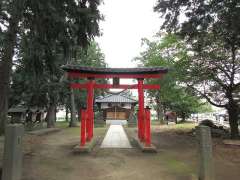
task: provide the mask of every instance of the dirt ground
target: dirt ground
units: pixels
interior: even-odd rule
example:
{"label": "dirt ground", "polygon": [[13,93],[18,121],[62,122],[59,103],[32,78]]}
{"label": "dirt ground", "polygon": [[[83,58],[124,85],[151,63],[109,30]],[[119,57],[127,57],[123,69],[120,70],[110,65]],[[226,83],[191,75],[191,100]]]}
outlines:
{"label": "dirt ground", "polygon": [[[189,180],[196,179],[197,169],[197,149],[195,137],[187,132],[192,128],[192,125],[184,125],[156,126],[153,127],[152,140],[157,147],[158,153],[154,154],[150,154],[142,153],[137,147],[131,137],[136,134],[136,129],[132,128],[126,128],[127,133],[133,146],[133,149],[100,149],[100,141],[90,154],[73,154],[72,149],[79,141],[79,128],[66,128],[60,132],[40,137],[27,135],[25,139],[24,173],[23,180],[110,180],[118,180],[122,179],[129,180]],[[228,147],[224,146],[220,139],[214,139],[214,156],[216,180],[240,180],[240,148]],[[95,128],[95,135],[103,138],[106,131],[106,128]]]}

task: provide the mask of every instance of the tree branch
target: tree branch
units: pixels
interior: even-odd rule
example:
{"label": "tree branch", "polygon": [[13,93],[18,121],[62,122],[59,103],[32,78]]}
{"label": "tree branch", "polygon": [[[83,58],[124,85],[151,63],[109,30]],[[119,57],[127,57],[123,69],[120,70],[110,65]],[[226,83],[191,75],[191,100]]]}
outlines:
{"label": "tree branch", "polygon": [[221,105],[222,104],[218,104],[212,101],[210,97],[209,97],[205,94],[200,91],[192,86],[192,85],[187,84],[187,86],[200,94],[200,96],[201,96],[207,100],[208,102],[214,106],[222,108],[226,108],[227,106],[227,104]]}

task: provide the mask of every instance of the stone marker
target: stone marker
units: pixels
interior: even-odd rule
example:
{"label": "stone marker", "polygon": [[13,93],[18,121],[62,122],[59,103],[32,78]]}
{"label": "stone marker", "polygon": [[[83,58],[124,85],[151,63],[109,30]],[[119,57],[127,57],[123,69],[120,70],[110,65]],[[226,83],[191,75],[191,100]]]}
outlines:
{"label": "stone marker", "polygon": [[3,170],[2,179],[5,180],[20,180],[22,175],[22,139],[24,132],[24,128],[22,124],[9,124],[11,125],[7,125],[5,133],[5,142],[4,149],[3,166]]}
{"label": "stone marker", "polygon": [[211,131],[209,127],[201,125],[197,127],[197,134],[199,146],[198,148],[199,150],[199,180],[214,180],[213,165],[212,146]]}

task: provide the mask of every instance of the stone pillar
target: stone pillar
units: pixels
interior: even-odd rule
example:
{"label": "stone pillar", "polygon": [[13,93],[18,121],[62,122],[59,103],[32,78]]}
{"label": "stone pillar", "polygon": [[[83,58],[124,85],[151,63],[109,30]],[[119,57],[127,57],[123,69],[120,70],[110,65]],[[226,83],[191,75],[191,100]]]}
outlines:
{"label": "stone pillar", "polygon": [[198,145],[199,155],[199,180],[214,180],[213,165],[212,145],[211,132],[210,128],[207,126],[198,126],[197,129],[197,135],[198,141],[199,147]]}
{"label": "stone pillar", "polygon": [[20,180],[22,176],[22,139],[24,132],[24,128],[22,124],[11,124],[6,127],[5,138],[4,152],[3,165],[3,170],[2,179],[5,180]]}

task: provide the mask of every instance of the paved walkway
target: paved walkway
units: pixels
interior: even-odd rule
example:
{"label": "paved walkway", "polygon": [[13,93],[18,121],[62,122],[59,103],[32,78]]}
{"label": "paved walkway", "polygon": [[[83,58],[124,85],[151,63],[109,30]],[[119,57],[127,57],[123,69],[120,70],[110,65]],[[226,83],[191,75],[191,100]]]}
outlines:
{"label": "paved walkway", "polygon": [[110,127],[102,143],[101,148],[132,148],[130,144],[127,136],[122,126],[123,125],[110,125]]}
{"label": "paved walkway", "polygon": [[127,120],[106,120],[106,124],[111,125],[126,125],[127,124]]}

